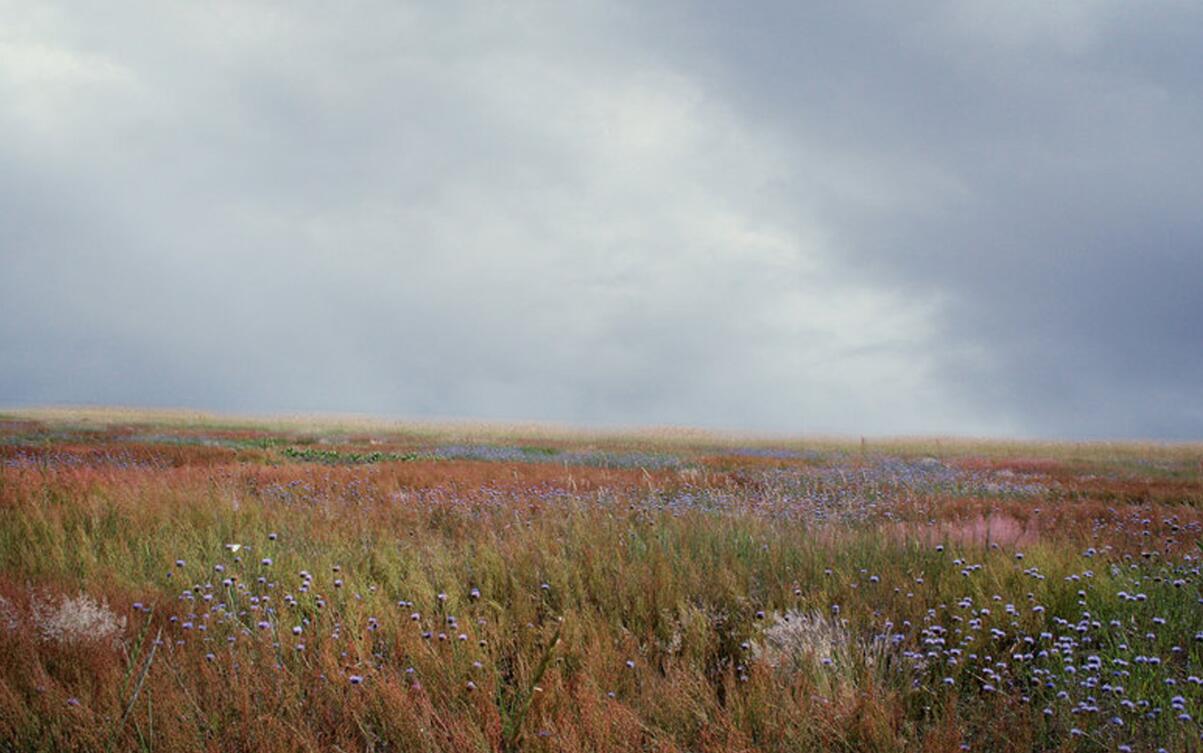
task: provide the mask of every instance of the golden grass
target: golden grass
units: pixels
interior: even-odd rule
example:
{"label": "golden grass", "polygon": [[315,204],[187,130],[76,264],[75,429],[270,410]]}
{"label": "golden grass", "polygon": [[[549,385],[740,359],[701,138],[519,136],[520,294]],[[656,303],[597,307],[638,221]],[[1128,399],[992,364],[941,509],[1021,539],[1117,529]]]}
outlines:
{"label": "golden grass", "polygon": [[1119,462],[1139,460],[1144,462],[1203,466],[1203,442],[1175,442],[1144,440],[1074,441],[987,438],[959,436],[874,436],[806,435],[705,429],[679,426],[600,428],[550,422],[511,422],[456,419],[406,420],[351,414],[289,414],[254,416],[182,409],[91,406],[16,407],[2,411],[1,415],[58,426],[101,428],[115,425],[172,427],[182,429],[240,430],[317,435],[384,435],[433,442],[504,442],[589,444],[689,450],[728,449],[738,446],[838,452],[950,458],[968,457],[1017,459],[1036,458],[1075,462]]}
{"label": "golden grass", "polygon": [[[1168,708],[1179,693],[1203,709],[1203,689],[1186,678],[1203,672],[1197,546],[1203,527],[1203,483],[1193,445],[893,440],[774,438],[676,430],[609,432],[537,425],[394,422],[352,417],[245,418],[188,412],[58,408],[14,411],[0,421],[0,751],[188,750],[659,751],[959,751],[962,743],[1000,753],[1115,750],[1125,740],[1142,749],[1197,750],[1198,733],[1170,713],[1117,728],[1106,719],[1124,710],[1104,697],[1107,713],[1079,717],[1071,707],[1099,694],[1073,674],[1049,691],[1027,666],[1058,673],[1063,659],[1012,661],[1044,629],[1075,640],[1084,610],[1099,624],[1079,654],[1098,653],[1107,666],[1138,651],[1166,657],[1156,668],[1134,664],[1126,695]],[[448,442],[553,446],[565,450],[490,462],[410,452]],[[977,618],[957,665],[902,661],[930,649],[927,625],[959,630]],[[581,450],[599,447],[671,453],[684,463],[658,467],[586,465]],[[780,620],[798,614],[830,633],[785,635]],[[817,451],[820,457],[740,455],[749,446]],[[765,640],[783,639],[788,662],[766,659]],[[994,491],[990,484],[1013,482],[1034,490]],[[1119,599],[1120,591],[1148,592],[1147,602]],[[902,634],[901,644],[882,645],[882,634]]]}

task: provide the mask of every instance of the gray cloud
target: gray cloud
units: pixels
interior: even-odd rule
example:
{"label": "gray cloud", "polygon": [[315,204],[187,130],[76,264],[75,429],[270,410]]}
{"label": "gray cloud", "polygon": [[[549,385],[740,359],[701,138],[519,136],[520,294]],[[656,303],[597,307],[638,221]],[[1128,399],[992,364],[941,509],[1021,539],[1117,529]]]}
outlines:
{"label": "gray cloud", "polygon": [[803,176],[815,153],[839,156],[836,165],[870,186],[864,192],[825,190],[819,214],[839,239],[845,268],[884,288],[941,301],[929,349],[942,382],[976,406],[1015,419],[1024,432],[1044,435],[1198,437],[1203,427],[1198,385],[1203,383],[1203,304],[1196,291],[1203,276],[1203,195],[1197,185],[1203,164],[1203,102],[1197,94],[1203,53],[1193,42],[1203,30],[1203,11],[1187,3],[933,3],[888,9],[843,3],[835,13],[787,5],[756,18],[717,17],[678,26],[691,32],[676,48],[740,101],[742,110],[797,136],[795,170]]}
{"label": "gray cloud", "polygon": [[316,410],[620,423],[673,423],[796,431],[999,433],[1063,436],[1199,437],[1203,420],[1195,386],[1203,382],[1203,307],[1194,291],[1203,274],[1199,67],[1202,13],[1187,4],[1009,3],[806,6],[649,4],[362,4],[338,13],[316,4],[169,7],[159,3],[5,8],[17,22],[0,35],[0,403],[109,402],[256,411]]}

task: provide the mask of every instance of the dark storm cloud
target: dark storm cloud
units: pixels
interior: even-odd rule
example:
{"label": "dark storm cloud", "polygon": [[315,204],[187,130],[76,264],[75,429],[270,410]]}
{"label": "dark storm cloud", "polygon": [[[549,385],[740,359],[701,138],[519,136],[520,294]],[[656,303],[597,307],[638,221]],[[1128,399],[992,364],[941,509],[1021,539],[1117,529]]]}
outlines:
{"label": "dark storm cloud", "polygon": [[702,6],[695,4],[362,4],[338,13],[318,5],[15,6],[0,39],[0,354],[0,401],[184,405],[242,411],[315,410],[807,430],[1196,437],[1203,433],[1203,354],[1197,280],[1203,278],[1203,215],[1199,31],[1203,14],[1190,4],[1000,3]]}
{"label": "dark storm cloud", "polygon": [[[750,13],[685,8],[665,24],[679,30],[673,48],[753,116],[797,137],[795,191],[832,227],[848,271],[909,295],[936,297],[943,302],[931,351],[939,363],[936,378],[977,405],[1017,419],[1025,432],[1057,436],[1141,436],[1197,438],[1203,433],[1203,302],[1198,289],[1203,276],[1203,86],[1202,10],[1196,4],[1063,3],[978,3],[783,5]],[[808,190],[806,168],[813,153],[846,154],[849,179],[869,183],[868,191]],[[900,194],[883,201],[872,190],[889,186]]]}

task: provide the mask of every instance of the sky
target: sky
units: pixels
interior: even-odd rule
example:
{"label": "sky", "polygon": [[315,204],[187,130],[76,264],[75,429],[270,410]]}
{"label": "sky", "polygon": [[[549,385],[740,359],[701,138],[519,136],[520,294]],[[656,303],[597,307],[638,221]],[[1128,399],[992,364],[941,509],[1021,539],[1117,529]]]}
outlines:
{"label": "sky", "polygon": [[479,2],[0,2],[0,368],[0,405],[114,404],[253,413],[365,413],[388,417],[530,420],[601,426],[673,425],[797,434],[942,434],[1054,438],[1203,439],[1203,5],[1191,0],[963,0],[899,2]]}

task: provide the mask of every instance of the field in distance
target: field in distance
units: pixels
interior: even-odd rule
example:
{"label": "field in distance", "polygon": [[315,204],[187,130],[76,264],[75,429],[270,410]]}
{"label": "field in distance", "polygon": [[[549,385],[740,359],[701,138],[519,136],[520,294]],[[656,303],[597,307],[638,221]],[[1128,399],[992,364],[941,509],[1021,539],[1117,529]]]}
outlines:
{"label": "field in distance", "polygon": [[543,425],[405,423],[359,418],[250,419],[165,411],[46,409],[0,413],[0,750],[377,751],[1193,751],[1203,749],[1202,444],[1038,443],[957,439],[762,438],[684,430],[598,431]]}

